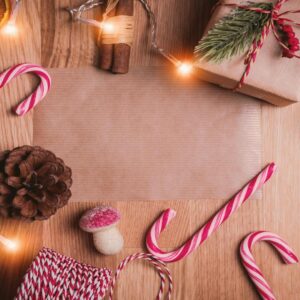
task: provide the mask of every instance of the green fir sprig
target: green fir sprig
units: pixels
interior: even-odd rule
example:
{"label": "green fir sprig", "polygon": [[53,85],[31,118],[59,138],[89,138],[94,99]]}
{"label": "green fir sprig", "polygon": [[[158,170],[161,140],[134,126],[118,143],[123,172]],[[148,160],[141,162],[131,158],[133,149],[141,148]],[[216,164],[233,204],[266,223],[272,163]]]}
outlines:
{"label": "green fir sprig", "polygon": [[[207,35],[201,40],[195,48],[194,52],[196,60],[201,60],[203,59],[219,63],[226,59],[229,59],[234,56],[246,52],[255,40],[258,41],[261,36],[262,29],[270,19],[270,14],[262,13],[241,8],[236,8],[226,16],[216,23],[212,29],[208,31]],[[248,6],[270,11],[273,7],[273,3],[257,3],[249,2]]]}

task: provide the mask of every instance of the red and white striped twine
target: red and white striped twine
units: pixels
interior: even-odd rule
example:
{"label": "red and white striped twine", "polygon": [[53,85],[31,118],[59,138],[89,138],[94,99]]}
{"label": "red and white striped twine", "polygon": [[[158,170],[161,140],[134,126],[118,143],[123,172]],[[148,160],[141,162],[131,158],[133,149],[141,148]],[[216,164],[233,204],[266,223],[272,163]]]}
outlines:
{"label": "red and white striped twine", "polygon": [[263,300],[276,300],[271,288],[265,279],[260,269],[257,265],[253,257],[252,252],[252,248],[254,244],[260,241],[265,241],[272,245],[279,253],[283,260],[287,264],[293,264],[298,262],[298,259],[295,253],[282,238],[275,234],[270,232],[264,231],[258,231],[250,234],[245,238],[241,244],[240,249],[240,254],[243,266],[244,266],[250,278],[256,287],[258,292]]}
{"label": "red and white striped twine", "polygon": [[127,257],[120,263],[110,284],[109,299],[112,300],[113,294],[113,290],[115,286],[117,280],[119,276],[121,271],[125,268],[128,263],[135,260],[142,259],[148,261],[154,266],[158,273],[160,277],[161,281],[159,292],[156,299],[159,300],[163,299],[166,282],[166,277],[168,280],[169,285],[166,297],[168,300],[171,299],[171,296],[173,288],[173,282],[171,274],[166,264],[153,255],[152,254],[144,253],[137,253]]}
{"label": "red and white striped twine", "polygon": [[165,264],[154,256],[147,253],[136,253],[125,258],[119,265],[113,278],[109,269],[105,268],[97,268],[78,262],[72,258],[67,257],[47,248],[43,248],[34,260],[26,273],[20,286],[17,291],[16,300],[61,299],[75,300],[88,299],[103,299],[107,293],[112,300],[113,293],[113,289],[121,272],[126,266],[130,262],[138,259],[142,259],[150,262],[158,272],[161,282],[158,295],[157,300],[163,299],[166,285],[168,281],[168,290],[166,293],[166,299],[170,300],[173,288],[172,277],[169,270]]}
{"label": "red and white striped twine", "polygon": [[18,289],[15,299],[16,300],[61,299],[77,300],[82,299],[99,299],[103,298],[108,288],[111,278],[111,271],[105,268],[100,269],[85,264],[79,263],[73,259],[60,254],[50,249],[43,248],[39,253],[32,263],[29,269],[25,275],[22,283]]}
{"label": "red and white striped twine", "polygon": [[4,87],[7,84],[14,78],[22,74],[29,73],[33,73],[40,78],[40,82],[38,86],[35,91],[24,100],[16,107],[15,112],[17,115],[22,116],[24,115],[37,105],[44,98],[48,92],[51,86],[51,78],[48,72],[38,65],[32,64],[20,64],[15,66],[8,69],[0,74],[0,88]]}
{"label": "red and white striped twine", "polygon": [[169,223],[175,216],[176,212],[170,208],[164,211],[160,217],[155,221],[147,235],[146,240],[146,245],[149,251],[159,259],[165,262],[174,262],[183,259],[198,247],[230,217],[249,197],[253,195],[255,191],[259,189],[268,181],[275,171],[276,167],[274,163],[271,163],[255,177],[242,189],[218,212],[197,232],[183,245],[176,250],[170,252],[166,252],[160,249],[157,241],[161,232],[166,228]]}

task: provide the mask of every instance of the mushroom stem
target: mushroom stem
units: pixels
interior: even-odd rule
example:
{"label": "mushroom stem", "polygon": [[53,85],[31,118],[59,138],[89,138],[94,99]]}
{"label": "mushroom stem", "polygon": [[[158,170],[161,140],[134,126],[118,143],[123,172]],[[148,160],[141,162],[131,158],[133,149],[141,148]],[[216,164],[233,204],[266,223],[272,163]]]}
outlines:
{"label": "mushroom stem", "polygon": [[112,255],[116,254],[122,250],[124,242],[123,238],[121,234],[116,226],[112,226],[112,227],[107,228],[93,233],[93,236],[94,244],[97,250],[103,254],[108,255]]}

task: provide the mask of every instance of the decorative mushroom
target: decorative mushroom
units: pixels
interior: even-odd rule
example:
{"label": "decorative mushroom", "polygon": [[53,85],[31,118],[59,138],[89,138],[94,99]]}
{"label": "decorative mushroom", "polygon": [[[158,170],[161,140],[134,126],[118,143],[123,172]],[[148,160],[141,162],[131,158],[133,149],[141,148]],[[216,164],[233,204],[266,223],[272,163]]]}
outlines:
{"label": "decorative mushroom", "polygon": [[96,249],[100,252],[105,255],[111,255],[116,254],[122,250],[124,242],[123,238],[116,225],[117,225],[121,217],[119,212],[115,209],[111,207],[107,206],[100,206],[90,210],[83,214],[80,220],[79,225],[82,230],[88,232],[93,233],[93,239]]}

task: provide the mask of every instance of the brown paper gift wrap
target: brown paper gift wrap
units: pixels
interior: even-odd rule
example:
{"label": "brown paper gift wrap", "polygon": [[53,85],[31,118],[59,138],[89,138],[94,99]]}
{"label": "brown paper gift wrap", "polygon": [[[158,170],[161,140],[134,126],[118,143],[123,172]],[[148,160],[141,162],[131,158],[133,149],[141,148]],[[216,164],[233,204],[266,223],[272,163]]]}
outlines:
{"label": "brown paper gift wrap", "polygon": [[63,158],[73,171],[72,201],[141,200],[181,200],[204,199],[226,199],[232,195],[261,169],[261,103],[249,97],[227,91],[216,86],[195,80],[183,80],[175,77],[173,68],[170,72],[160,67],[143,67],[133,68],[127,76],[118,77],[91,67],[76,69],[49,69],[54,83],[50,92],[37,108],[34,115],[34,144],[44,146]]}
{"label": "brown paper gift wrap", "polygon": [[[245,83],[239,91],[243,93],[266,101],[279,106],[291,104],[300,101],[300,59],[295,58],[291,59],[281,57],[282,53],[282,49],[271,31],[262,48],[258,53],[256,61],[252,66],[249,75],[246,79]],[[197,72],[202,79],[219,85],[226,88],[233,89],[239,81],[245,69],[244,60],[245,54],[234,57],[230,60],[226,60],[219,64],[205,61],[196,62],[196,66],[199,71]],[[230,13],[231,8],[220,6],[214,13],[207,27],[207,31],[214,26],[217,21],[224,16]],[[282,6],[281,11],[299,9],[299,0],[291,0]],[[300,14],[294,14],[288,17],[300,22]],[[227,0],[223,3],[234,3],[245,4],[245,1],[237,1]],[[295,26],[293,26],[297,36],[300,37],[300,29]],[[252,1],[254,2],[262,2],[261,1]]]}

